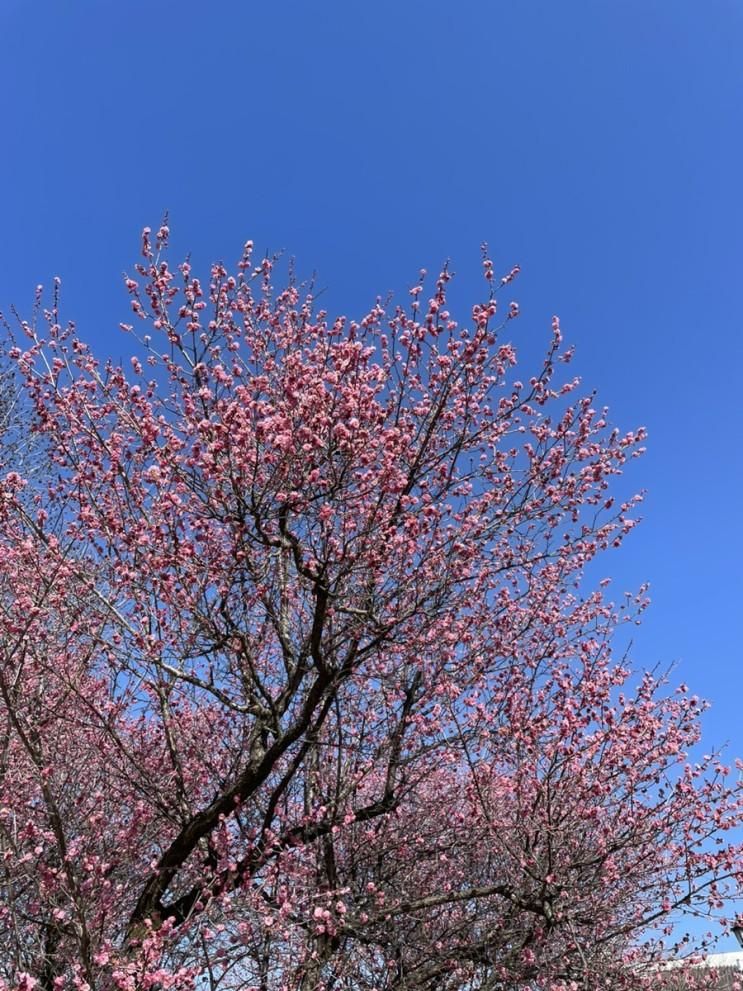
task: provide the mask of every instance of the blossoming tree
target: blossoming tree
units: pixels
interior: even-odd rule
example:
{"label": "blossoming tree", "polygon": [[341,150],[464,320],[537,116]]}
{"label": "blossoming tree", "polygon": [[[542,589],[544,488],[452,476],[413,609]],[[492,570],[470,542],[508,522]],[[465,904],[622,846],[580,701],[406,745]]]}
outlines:
{"label": "blossoming tree", "polygon": [[30,481],[7,457],[0,486],[0,976],[9,989],[237,988],[270,991],[637,988],[675,911],[715,907],[734,886],[740,850],[722,837],[741,820],[740,794],[715,758],[689,765],[685,752],[697,742],[700,702],[650,674],[637,678],[610,653],[613,630],[644,607],[644,592],[614,605],[605,588],[587,589],[584,568],[633,528],[636,498],[615,504],[609,483],[641,449],[643,431],[621,435],[558,368],[570,359],[555,319],[545,361],[529,380],[517,380],[515,351],[504,332],[519,308],[512,302],[500,323],[497,293],[518,271],[497,280],[486,256],[484,297],[460,323],[447,310],[447,269],[427,294],[416,284],[409,305],[387,313],[380,302],[358,322],[329,318],[297,284],[273,290],[273,261],[253,262],[250,242],[234,274],[216,264],[204,286],[186,264],[168,266],[166,227],[143,238],[143,259],[126,283],[141,336],[132,328],[131,370],[100,362],[59,317],[57,301],[26,324],[12,352],[49,464]]}

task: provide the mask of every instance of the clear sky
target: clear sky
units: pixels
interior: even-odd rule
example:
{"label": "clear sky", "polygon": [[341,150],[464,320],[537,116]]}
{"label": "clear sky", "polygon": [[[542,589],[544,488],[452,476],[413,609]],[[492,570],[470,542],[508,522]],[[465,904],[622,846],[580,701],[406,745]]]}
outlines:
{"label": "clear sky", "polygon": [[0,0],[0,308],[29,308],[35,284],[62,276],[65,312],[101,353],[126,354],[130,346],[116,328],[129,312],[120,274],[136,260],[142,225],[156,225],[167,208],[176,249],[200,262],[237,259],[243,241],[295,255],[299,274],[318,273],[328,308],[358,316],[380,292],[407,290],[421,265],[431,269],[450,257],[464,298],[479,290],[479,243],[489,240],[498,271],[520,262],[523,273],[513,290],[523,312],[512,333],[530,355],[547,338],[553,311],[578,349],[574,365],[623,427],[648,426],[649,454],[633,466],[632,482],[649,490],[643,525],[605,565],[623,591],[650,580],[653,605],[635,639],[634,657],[642,666],[678,662],[678,676],[715,703],[706,725],[710,745],[729,741],[732,753],[743,754],[743,666],[741,662],[743,517],[741,264],[743,260],[743,0],[331,0],[327,2]]}

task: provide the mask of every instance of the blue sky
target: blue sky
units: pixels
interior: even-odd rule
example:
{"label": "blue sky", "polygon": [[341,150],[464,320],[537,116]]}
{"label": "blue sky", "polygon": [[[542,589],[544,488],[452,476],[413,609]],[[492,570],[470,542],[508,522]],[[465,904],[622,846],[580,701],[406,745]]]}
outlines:
{"label": "blue sky", "polygon": [[295,255],[300,275],[317,271],[328,308],[355,316],[388,289],[404,293],[421,266],[432,269],[450,257],[463,299],[479,290],[479,243],[488,240],[499,271],[520,262],[523,272],[513,291],[523,313],[512,332],[527,354],[536,355],[555,311],[577,352],[575,366],[622,427],[648,426],[649,454],[633,465],[632,482],[649,490],[643,525],[603,569],[617,577],[618,592],[650,580],[653,605],[635,639],[634,659],[646,666],[678,662],[678,676],[715,703],[706,723],[709,745],[730,741],[732,753],[743,753],[741,648],[743,428],[740,278],[743,253],[743,4],[740,0],[520,0],[397,0],[305,2],[112,2],[3,0],[0,6],[0,307],[30,308],[34,285],[62,276],[65,312],[101,353],[127,354],[130,346],[116,328],[129,311],[119,276],[137,257],[140,230],[169,211],[175,247],[198,263],[236,259],[245,239]]}

